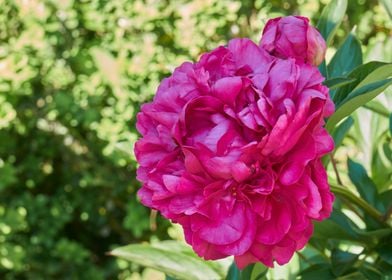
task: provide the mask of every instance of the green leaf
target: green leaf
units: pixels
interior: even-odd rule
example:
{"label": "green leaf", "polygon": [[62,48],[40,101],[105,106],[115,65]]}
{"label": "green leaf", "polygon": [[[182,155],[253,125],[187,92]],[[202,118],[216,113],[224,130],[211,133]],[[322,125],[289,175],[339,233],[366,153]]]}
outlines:
{"label": "green leaf", "polygon": [[240,272],[240,280],[247,280],[251,279],[251,275],[254,267],[254,264],[250,264],[252,265],[249,265],[242,270]]}
{"label": "green leaf", "polygon": [[342,21],[346,11],[347,7],[347,0],[332,0],[323,10],[319,21],[317,25],[318,30],[319,30],[323,37],[326,41],[328,46],[329,46],[337,29]]}
{"label": "green leaf", "polygon": [[234,261],[229,268],[226,278],[226,280],[261,280],[266,278],[264,278],[269,269],[263,265],[264,264],[258,263],[249,265],[242,270],[239,270]]}
{"label": "green leaf", "polygon": [[390,189],[385,191],[380,194],[380,199],[381,203],[383,203],[385,209],[390,209],[388,208],[392,207],[392,189]]}
{"label": "green leaf", "polygon": [[340,146],[344,138],[354,123],[354,119],[352,117],[348,117],[335,128],[332,134],[335,144],[335,149]]}
{"label": "green leaf", "polygon": [[322,264],[315,264],[304,270],[299,274],[300,278],[298,279],[307,280],[315,280],[313,279],[322,280],[329,280],[336,279],[331,270],[331,266],[328,264],[324,263]]}
{"label": "green leaf", "polygon": [[392,136],[392,112],[389,117],[389,131]]}
{"label": "green leaf", "polygon": [[392,2],[389,0],[381,0],[381,4],[382,3],[390,18],[391,20],[392,18]]}
{"label": "green leaf", "polygon": [[338,88],[353,82],[357,80],[356,79],[344,77],[337,77],[333,78],[330,79],[326,80],[325,80],[323,84],[329,88],[330,90]]}
{"label": "green leaf", "polygon": [[357,260],[359,255],[339,250],[340,249],[336,249],[332,251],[331,259],[332,269],[333,273],[337,276],[340,276],[349,271]]}
{"label": "green leaf", "polygon": [[354,34],[350,33],[335,54],[331,60],[328,66],[328,71],[329,77],[333,77],[344,76],[358,66],[362,64],[362,52],[360,43],[354,35]]}
{"label": "green leaf", "polygon": [[378,198],[377,187],[368,175],[364,167],[360,164],[353,161],[349,158],[347,163],[348,165],[348,174],[350,179],[353,183],[361,197],[374,207],[380,210],[384,210],[380,203],[378,202]]}
{"label": "green leaf", "polygon": [[390,85],[392,84],[392,79],[386,79],[368,84],[367,84],[357,89],[352,92],[338,105],[336,110],[334,114],[329,118],[327,122],[326,127],[328,131],[332,131],[338,122],[339,122],[344,118],[348,116],[358,108],[371,100],[377,96],[382,92]]}
{"label": "green leaf", "polygon": [[110,252],[111,255],[116,256],[140,265],[143,266],[153,268],[178,279],[221,279],[221,275],[210,267],[206,262],[196,257],[189,256],[188,254],[160,249],[147,244],[135,244],[117,248]]}
{"label": "green leaf", "polygon": [[378,139],[374,139],[373,142],[374,147],[372,150],[371,160],[370,165],[371,169],[372,179],[376,186],[379,193],[390,188],[391,184],[392,172],[392,142],[389,135],[388,131],[384,131]]}
{"label": "green leaf", "polygon": [[364,105],[365,108],[380,115],[385,117],[389,117],[389,111],[382,103],[377,100],[373,100]]}
{"label": "green leaf", "polygon": [[381,259],[386,262],[390,265],[392,265],[392,236],[388,237],[390,238],[387,238],[386,242],[382,242],[378,248],[377,247],[377,252],[378,252]]}
{"label": "green leaf", "polygon": [[386,63],[375,61],[373,61],[359,66],[352,71],[348,74],[347,78],[355,79],[355,82],[350,83],[344,86],[339,88],[334,95],[333,98],[335,105],[339,105],[352,91],[361,87],[368,84],[381,80],[388,78],[392,75],[392,63]]}
{"label": "green leaf", "polygon": [[241,271],[238,268],[235,263],[234,261],[230,266],[226,277],[226,280],[240,280]]}
{"label": "green leaf", "polygon": [[323,76],[327,79],[328,79],[327,67],[325,59],[324,59],[321,64],[320,64],[318,68],[320,72],[322,75]]}
{"label": "green leaf", "polygon": [[358,242],[362,242],[361,236],[358,233],[359,229],[354,229],[355,226],[349,218],[338,209],[334,209],[332,213],[330,218],[322,222],[314,222],[314,230],[313,237],[323,239],[348,240]]}
{"label": "green leaf", "polygon": [[365,278],[365,279],[370,280],[380,280],[385,279],[382,272],[381,273],[378,269],[374,268],[374,264],[366,264],[359,268],[359,270]]}
{"label": "green leaf", "polygon": [[260,263],[256,263],[253,268],[251,275],[250,280],[261,280],[266,279],[266,275],[268,271],[268,267],[267,267]]}

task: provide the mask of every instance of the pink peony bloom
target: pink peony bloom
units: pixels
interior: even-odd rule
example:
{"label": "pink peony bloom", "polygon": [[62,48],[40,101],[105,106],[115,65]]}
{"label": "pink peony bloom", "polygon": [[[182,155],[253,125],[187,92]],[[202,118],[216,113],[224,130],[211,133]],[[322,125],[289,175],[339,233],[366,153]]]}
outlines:
{"label": "pink peony bloom", "polygon": [[286,58],[291,57],[297,59],[298,61],[308,63],[317,66],[324,60],[326,49],[326,44],[320,33],[313,27],[309,25],[309,21],[307,18],[298,16],[290,16],[286,17],[281,17],[269,20],[266,25],[259,45],[273,55],[282,58]]}
{"label": "pink peony bloom", "polygon": [[138,193],[143,204],[161,212],[164,217],[182,225],[186,240],[198,255],[208,260],[234,256],[238,267],[243,268],[250,263],[261,262],[272,268],[274,260],[281,265],[288,262],[295,251],[303,248],[311,236],[313,228],[312,220],[323,220],[330,215],[334,198],[329,189],[326,173],[319,159],[333,149],[333,140],[323,127],[325,118],[333,113],[334,106],[328,95],[328,89],[322,85],[323,78],[315,66],[298,62],[294,58],[282,59],[271,55],[248,39],[235,39],[230,41],[227,47],[221,47],[203,55],[196,64],[187,62],[178,67],[170,77],[162,80],[153,102],[143,105],[137,117],[137,128],[143,137],[136,143],[135,152],[139,165],[136,178],[144,184]]}

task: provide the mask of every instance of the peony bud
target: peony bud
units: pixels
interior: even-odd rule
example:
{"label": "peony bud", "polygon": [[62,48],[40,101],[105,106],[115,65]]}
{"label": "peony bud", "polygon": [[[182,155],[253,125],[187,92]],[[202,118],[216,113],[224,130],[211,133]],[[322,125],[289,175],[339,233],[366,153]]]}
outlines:
{"label": "peony bud", "polygon": [[325,56],[326,48],[326,43],[317,29],[309,25],[309,19],[304,17],[296,16],[289,16],[287,17],[281,17],[269,20],[266,25],[263,31],[263,35],[260,42],[260,46],[276,57],[283,58],[295,58],[297,61],[307,63],[316,66],[320,65]]}

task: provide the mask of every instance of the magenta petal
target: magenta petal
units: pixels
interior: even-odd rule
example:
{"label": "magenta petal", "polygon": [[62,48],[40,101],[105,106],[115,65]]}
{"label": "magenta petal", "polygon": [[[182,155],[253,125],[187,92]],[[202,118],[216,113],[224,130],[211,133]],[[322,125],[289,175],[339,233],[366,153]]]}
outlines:
{"label": "magenta petal", "polygon": [[274,247],[272,253],[274,257],[274,258],[278,263],[279,265],[283,265],[289,262],[289,261],[293,255],[296,249],[296,243],[292,240],[288,238],[287,238],[283,240],[278,244],[278,245]]}
{"label": "magenta petal", "polygon": [[242,88],[242,79],[239,77],[226,77],[219,80],[215,83],[213,87],[213,91],[217,97],[223,101],[223,102],[228,104],[233,105],[236,98]]}
{"label": "magenta petal", "polygon": [[275,244],[280,241],[289,230],[291,226],[291,214],[288,210],[287,206],[282,203],[272,202],[272,212],[271,219],[262,223],[259,228],[256,237],[258,242],[270,245]]}
{"label": "magenta petal", "polygon": [[217,221],[210,221],[203,226],[198,232],[200,238],[208,242],[218,245],[226,245],[234,242],[241,238],[245,229],[246,221],[246,214],[243,207],[237,205],[231,213],[226,211],[221,208],[221,219]]}
{"label": "magenta petal", "polygon": [[241,182],[245,180],[251,175],[251,170],[244,162],[238,161],[231,166],[231,172],[233,177],[237,182]]}

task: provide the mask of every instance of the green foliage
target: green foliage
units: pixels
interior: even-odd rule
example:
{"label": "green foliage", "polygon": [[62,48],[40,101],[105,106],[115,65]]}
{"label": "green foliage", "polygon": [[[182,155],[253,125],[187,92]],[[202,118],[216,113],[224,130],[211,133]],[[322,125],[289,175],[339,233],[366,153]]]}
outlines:
{"label": "green foliage", "polygon": [[[114,248],[125,244],[167,239],[172,226],[158,215],[157,219],[135,199],[138,184],[135,178],[136,164],[132,147],[138,136],[135,127],[135,118],[141,104],[151,99],[160,80],[170,74],[175,66],[186,60],[194,60],[203,52],[225,43],[232,37],[246,36],[257,40],[267,18],[291,14],[303,14],[316,22],[329,43],[328,61],[323,70],[329,78],[325,83],[335,90],[334,100],[342,112],[338,119],[331,118],[328,123],[340,148],[335,154],[345,181],[357,187],[364,201],[385,215],[391,207],[392,195],[392,130],[391,103],[386,103],[388,97],[364,104],[384,89],[391,74],[391,65],[369,60],[392,61],[392,41],[389,37],[391,7],[388,1],[332,1],[320,0],[262,1],[258,0],[234,1],[203,0],[191,1],[119,0],[113,1],[77,0],[0,0],[0,279],[108,279],[140,277],[141,265],[145,265],[150,255],[130,265],[105,254]],[[361,275],[368,279],[379,279],[392,271],[390,243],[391,235],[386,226],[356,204],[353,209],[365,220],[351,213],[343,200],[338,197],[332,218],[316,226],[314,238],[302,254],[279,275],[291,280],[300,269],[303,279],[333,276]],[[159,251],[153,258],[160,257],[158,261],[168,259],[171,251],[178,253],[176,262],[196,267],[189,275],[218,275],[223,278],[222,268],[214,263],[206,264],[173,244],[152,242],[152,246],[121,247],[112,252],[137,248],[144,254]],[[232,266],[232,271],[253,279],[275,279],[280,270],[267,270],[258,264],[242,272]],[[356,112],[338,126],[339,121],[363,104],[367,109],[360,114],[372,112],[370,126]],[[359,165],[347,171],[346,157],[340,156],[347,152]],[[373,202],[366,188],[377,188],[378,200]],[[368,248],[360,254],[352,250],[352,244]],[[342,64],[342,60],[354,51],[356,55]],[[317,11],[327,6],[321,16]],[[176,271],[170,270],[170,275],[177,276]],[[358,272],[353,272],[350,266],[358,268]],[[356,25],[355,32],[346,37]],[[165,269],[179,266],[169,264]],[[361,258],[351,258],[354,253]]]}
{"label": "green foliage", "polygon": [[347,0],[332,0],[323,10],[319,21],[317,27],[327,43],[329,46],[338,28],[341,23],[346,12],[347,6]]}
{"label": "green foliage", "polygon": [[213,263],[209,263],[201,259],[193,252],[191,248],[178,244],[167,241],[166,242],[156,243],[151,245],[143,244],[138,244],[130,245],[118,248],[112,251],[111,255],[123,258],[143,266],[151,267],[161,271],[172,277],[179,279],[199,280],[208,279],[221,279],[223,275],[222,271]]}

